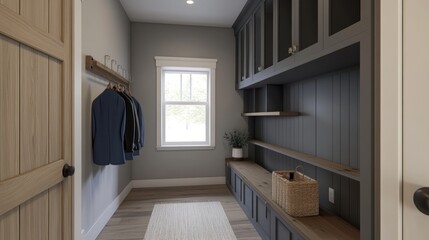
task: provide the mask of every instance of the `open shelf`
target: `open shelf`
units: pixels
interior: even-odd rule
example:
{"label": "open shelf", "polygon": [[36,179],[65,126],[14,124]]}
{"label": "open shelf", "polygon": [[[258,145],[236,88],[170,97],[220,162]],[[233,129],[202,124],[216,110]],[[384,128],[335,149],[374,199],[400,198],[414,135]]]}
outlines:
{"label": "open shelf", "polygon": [[308,154],[300,152],[290,149],[276,145],[267,143],[257,140],[252,140],[248,142],[250,143],[264,148],[293,158],[301,161],[315,166],[335,173],[348,178],[358,181],[360,181],[360,171],[345,165],[337,163],[324,159]]}
{"label": "open shelf", "polygon": [[88,55],[86,57],[86,70],[87,70],[105,78],[110,81],[125,85],[127,88],[129,85],[129,81],[117,73],[106,66],[95,60],[92,56]]}
{"label": "open shelf", "polygon": [[250,117],[253,116],[297,116],[301,114],[298,112],[288,112],[274,111],[272,112],[250,112],[242,113],[242,116]]}

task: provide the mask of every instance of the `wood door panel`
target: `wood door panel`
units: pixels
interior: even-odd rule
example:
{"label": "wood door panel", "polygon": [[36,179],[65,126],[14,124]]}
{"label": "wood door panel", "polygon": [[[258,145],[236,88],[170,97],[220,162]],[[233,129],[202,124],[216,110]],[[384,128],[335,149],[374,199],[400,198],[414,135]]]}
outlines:
{"label": "wood door panel", "polygon": [[62,42],[63,40],[63,36],[62,32],[64,20],[63,22],[63,0],[49,0],[49,34],[56,39]]}
{"label": "wood door panel", "polygon": [[21,61],[20,101],[20,118],[21,122],[20,141],[20,172],[23,173],[34,169],[48,163],[48,57],[43,54],[25,46],[21,46]]}
{"label": "wood door panel", "polygon": [[49,202],[48,191],[45,191],[20,206],[20,240],[45,240],[49,239],[48,237],[49,225]]}
{"label": "wood door panel", "polygon": [[40,29],[47,33],[49,32],[49,23],[48,25],[49,17],[49,1],[47,0],[21,0],[20,3],[20,13],[23,18],[27,20],[27,22]]}
{"label": "wood door panel", "polygon": [[19,44],[11,39],[4,37],[0,35],[0,137],[0,182],[19,174]]}
{"label": "wood door panel", "polygon": [[72,138],[71,134],[72,122],[72,71],[71,47],[72,31],[72,0],[0,0],[0,171],[0,240],[72,240],[72,178],[64,179],[62,169],[65,163],[72,164]]}
{"label": "wood door panel", "polygon": [[63,78],[62,63],[50,57],[49,62],[49,162],[53,162],[60,159],[64,159],[63,154],[63,129],[63,96],[64,98],[63,89]]}
{"label": "wood door panel", "polygon": [[19,239],[19,207],[17,207],[0,216],[0,240],[12,240]]}
{"label": "wood door panel", "polygon": [[62,169],[65,162],[64,160],[60,160],[53,163],[49,164],[37,169],[8,180],[0,182],[0,215],[5,213],[31,198],[52,187],[64,180],[62,174]]}
{"label": "wood door panel", "polygon": [[4,5],[10,9],[17,13],[19,12],[19,1],[17,0],[0,0],[0,4]]}
{"label": "wood door panel", "polygon": [[49,239],[51,240],[62,239],[62,227],[61,227],[63,222],[62,209],[63,208],[62,203],[62,193],[63,189],[62,184],[59,184],[49,189]]}

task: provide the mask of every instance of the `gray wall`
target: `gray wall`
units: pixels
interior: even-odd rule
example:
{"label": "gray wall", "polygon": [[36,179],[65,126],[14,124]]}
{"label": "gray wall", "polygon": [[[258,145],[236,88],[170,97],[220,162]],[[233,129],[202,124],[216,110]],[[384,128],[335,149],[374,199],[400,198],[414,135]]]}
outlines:
{"label": "gray wall", "polygon": [[[98,96],[105,88],[107,81],[83,69],[82,94],[82,201],[82,227],[85,231],[84,234],[88,232],[103,212],[131,180],[131,176],[130,163],[120,166],[97,166],[92,163],[91,122],[91,104],[94,98]],[[115,0],[89,0],[82,3],[82,23],[83,21],[82,46],[83,56],[90,55],[104,64],[104,55],[108,54],[119,62],[122,66],[130,67],[130,23],[119,1]]]}
{"label": "gray wall", "polygon": [[[235,89],[235,42],[232,28],[199,27],[140,23],[131,23],[131,36],[132,88],[133,94],[141,103],[145,116],[145,145],[141,155],[132,164],[132,176],[133,180],[146,179],[187,178],[198,177],[213,177],[224,176],[224,157],[231,156],[230,149],[223,139],[223,132],[234,129],[247,129],[246,121],[239,115],[242,111],[242,99]],[[154,56],[190,57],[205,58],[213,58],[218,59],[216,73],[216,150],[186,151],[156,151],[156,70]]]}
{"label": "gray wall", "polygon": [[[284,85],[284,110],[301,112],[301,116],[295,117],[263,117],[255,119],[254,128],[254,138],[267,142],[310,154],[355,168],[359,168],[359,122],[359,66],[357,66]],[[304,165],[305,174],[319,180],[320,202],[321,207],[338,215],[359,228],[360,222],[360,186],[358,182],[271,151],[256,147],[254,152],[250,151],[249,155],[261,165],[270,171],[277,170],[293,169],[298,165]],[[328,200],[328,187],[335,189],[335,204],[331,204]]]}

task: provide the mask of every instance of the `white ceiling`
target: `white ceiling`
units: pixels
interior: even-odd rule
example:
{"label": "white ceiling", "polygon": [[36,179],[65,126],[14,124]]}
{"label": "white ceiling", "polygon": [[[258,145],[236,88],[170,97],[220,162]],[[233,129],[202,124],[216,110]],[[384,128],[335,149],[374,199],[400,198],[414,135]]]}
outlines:
{"label": "white ceiling", "polygon": [[204,26],[227,27],[231,27],[241,11],[247,0],[194,0],[195,4],[191,5],[186,4],[186,0],[120,0],[120,1],[128,16],[132,22],[140,22],[161,23],[170,24],[191,25]]}

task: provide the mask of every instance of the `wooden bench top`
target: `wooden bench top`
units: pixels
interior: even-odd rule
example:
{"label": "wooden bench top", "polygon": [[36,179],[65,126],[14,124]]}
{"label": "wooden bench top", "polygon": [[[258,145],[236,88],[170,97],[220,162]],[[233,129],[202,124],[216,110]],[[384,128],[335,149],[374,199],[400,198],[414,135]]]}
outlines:
{"label": "wooden bench top", "polygon": [[339,217],[325,212],[321,210],[319,216],[305,217],[293,217],[289,215],[276,203],[272,199],[272,187],[271,183],[272,179],[271,173],[257,164],[251,161],[234,161],[230,159],[226,159],[227,163],[241,178],[249,186],[270,205],[273,210],[302,237],[306,239],[313,240],[355,240],[360,239],[360,231],[356,228]]}

